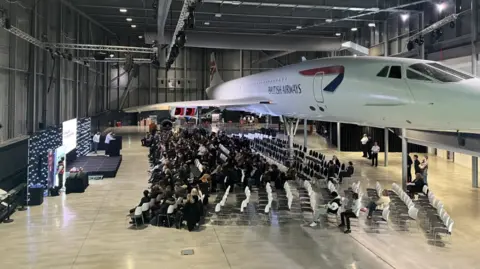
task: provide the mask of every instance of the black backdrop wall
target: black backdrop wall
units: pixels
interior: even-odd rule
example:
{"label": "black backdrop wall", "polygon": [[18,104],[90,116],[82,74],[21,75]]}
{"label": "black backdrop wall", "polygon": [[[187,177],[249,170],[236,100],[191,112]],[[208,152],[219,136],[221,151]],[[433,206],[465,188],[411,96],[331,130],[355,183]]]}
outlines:
{"label": "black backdrop wall", "polygon": [[[360,141],[364,134],[371,136],[374,141],[378,142],[382,152],[384,150],[385,136],[384,129],[380,128],[368,127],[342,123],[340,129],[341,151],[347,151],[354,152],[362,150]],[[389,152],[401,152],[401,139],[397,135],[392,132],[389,132]],[[322,125],[329,130],[327,133],[332,135],[332,144],[336,146],[337,144],[337,123],[323,123]],[[412,144],[408,144],[408,152],[425,153],[428,151],[428,147]]]}
{"label": "black backdrop wall", "polygon": [[28,158],[28,139],[26,138],[15,142],[10,143],[0,146],[0,162],[1,166],[0,173],[0,189],[8,191],[14,188],[20,184],[27,182]]}

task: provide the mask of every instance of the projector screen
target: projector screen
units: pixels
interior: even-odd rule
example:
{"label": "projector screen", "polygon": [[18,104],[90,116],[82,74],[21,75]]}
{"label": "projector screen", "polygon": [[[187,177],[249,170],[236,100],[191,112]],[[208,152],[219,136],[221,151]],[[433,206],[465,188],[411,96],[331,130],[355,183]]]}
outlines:
{"label": "projector screen", "polygon": [[77,147],[77,119],[72,119],[62,123],[62,129],[63,127],[62,134],[62,146],[64,147],[65,153],[68,153]]}

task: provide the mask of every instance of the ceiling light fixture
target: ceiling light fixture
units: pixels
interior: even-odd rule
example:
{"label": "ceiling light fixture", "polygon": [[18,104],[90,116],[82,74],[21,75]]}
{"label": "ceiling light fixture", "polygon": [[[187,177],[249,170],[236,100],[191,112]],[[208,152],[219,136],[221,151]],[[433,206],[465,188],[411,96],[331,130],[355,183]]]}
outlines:
{"label": "ceiling light fixture", "polygon": [[302,29],[302,26],[296,26],[296,29]]}
{"label": "ceiling light fixture", "polygon": [[406,14],[402,14],[401,17],[401,18],[404,23],[407,19],[408,21],[409,15],[408,13],[404,13]]}
{"label": "ceiling light fixture", "polygon": [[334,35],[338,36],[341,36],[341,33],[337,33]]}
{"label": "ceiling light fixture", "polygon": [[132,18],[126,18],[126,21],[131,22],[132,20]]}
{"label": "ceiling light fixture", "polygon": [[114,57],[114,54],[111,54],[109,55],[111,59],[112,58]]}
{"label": "ceiling light fixture", "polygon": [[355,27],[351,28],[351,31],[355,31],[359,30]]}
{"label": "ceiling light fixture", "polygon": [[122,13],[126,13],[127,11],[128,10],[124,8],[120,8],[119,11]]}
{"label": "ceiling light fixture", "polygon": [[376,26],[375,23],[371,22],[373,23],[368,23],[368,26],[372,28],[374,28]]}
{"label": "ceiling light fixture", "polygon": [[326,19],[325,22],[330,23],[334,20],[331,19]]}
{"label": "ceiling light fixture", "polygon": [[131,28],[136,28],[136,25],[131,25]]}
{"label": "ceiling light fixture", "polygon": [[214,17],[221,18],[222,16],[222,14],[218,13],[214,15],[216,16]]}
{"label": "ceiling light fixture", "polygon": [[206,21],[208,22],[204,22],[204,25],[208,25],[206,26],[210,25],[210,22]]}
{"label": "ceiling light fixture", "polygon": [[139,39],[143,39],[143,36],[141,35],[138,36]]}
{"label": "ceiling light fixture", "polygon": [[440,14],[447,6],[448,5],[444,2],[442,3],[440,3],[436,4],[437,9]]}

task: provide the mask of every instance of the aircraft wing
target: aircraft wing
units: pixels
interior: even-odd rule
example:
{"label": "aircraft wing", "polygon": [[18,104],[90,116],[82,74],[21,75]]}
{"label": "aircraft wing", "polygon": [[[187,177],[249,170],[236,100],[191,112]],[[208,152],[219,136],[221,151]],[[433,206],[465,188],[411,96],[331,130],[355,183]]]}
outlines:
{"label": "aircraft wing", "polygon": [[239,106],[260,105],[271,104],[271,101],[266,98],[260,97],[252,97],[254,98],[232,99],[227,99],[201,100],[191,101],[171,102],[161,103],[149,105],[133,107],[124,109],[125,112],[129,113],[149,111],[164,110],[168,110],[174,107],[234,107]]}

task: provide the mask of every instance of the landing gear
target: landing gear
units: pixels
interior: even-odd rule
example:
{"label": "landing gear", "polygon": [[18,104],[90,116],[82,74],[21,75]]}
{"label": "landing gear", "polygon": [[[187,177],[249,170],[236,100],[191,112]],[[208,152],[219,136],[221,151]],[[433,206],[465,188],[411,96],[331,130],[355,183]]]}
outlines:
{"label": "landing gear", "polygon": [[294,149],[293,145],[294,143],[294,139],[298,126],[300,120],[299,119],[284,117],[286,116],[281,116],[280,119],[285,125],[285,129],[287,134],[289,145],[289,159],[292,161],[294,158]]}

